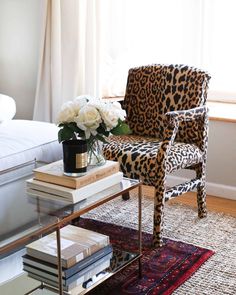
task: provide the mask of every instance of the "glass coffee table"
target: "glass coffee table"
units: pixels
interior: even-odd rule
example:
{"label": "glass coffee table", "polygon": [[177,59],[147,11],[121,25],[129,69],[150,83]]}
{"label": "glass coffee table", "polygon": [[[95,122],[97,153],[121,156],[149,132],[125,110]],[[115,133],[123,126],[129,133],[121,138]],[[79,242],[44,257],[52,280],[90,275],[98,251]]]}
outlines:
{"label": "glass coffee table", "polygon": [[[83,289],[79,294],[84,294],[103,282],[134,261],[138,259],[139,274],[141,277],[141,257],[142,253],[141,232],[141,200],[142,196],[141,189],[141,182],[137,180],[133,180],[125,178],[119,183],[107,189],[89,197],[75,204],[70,204],[63,201],[46,200],[36,196],[29,196],[26,192],[26,180],[32,177],[32,169],[43,164],[34,162],[30,162],[6,171],[0,175],[0,202],[1,200],[0,212],[0,294],[68,294],[63,290],[62,283],[61,250],[60,237],[60,228],[78,219],[84,214],[97,207],[125,194],[134,189],[138,189],[138,242],[137,253],[129,253],[129,259],[126,260],[117,267],[105,269],[105,275],[93,284],[88,287]],[[58,288],[30,279],[23,270],[23,266],[22,257],[25,253],[25,246],[32,241],[52,232],[55,231],[57,237],[58,271]],[[23,289],[17,293],[22,285]],[[117,251],[113,251],[114,256]]]}

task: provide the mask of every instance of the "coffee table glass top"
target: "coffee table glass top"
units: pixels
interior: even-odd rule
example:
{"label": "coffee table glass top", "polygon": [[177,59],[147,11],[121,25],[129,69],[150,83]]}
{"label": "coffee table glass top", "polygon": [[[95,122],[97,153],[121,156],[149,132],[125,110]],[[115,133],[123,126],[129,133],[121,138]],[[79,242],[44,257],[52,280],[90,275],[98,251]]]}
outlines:
{"label": "coffee table glass top", "polygon": [[51,230],[55,230],[55,227],[60,221],[67,222],[79,216],[88,211],[109,200],[114,198],[124,192],[134,188],[139,185],[139,181],[133,180],[125,179],[120,183],[75,204],[71,204],[64,201],[58,201],[46,200],[35,196],[31,196],[26,193],[26,180],[32,177],[32,169],[35,168],[35,163],[31,163],[24,166],[0,175],[0,197],[1,201],[0,212],[0,258],[15,251],[22,246],[32,241],[32,237],[36,238],[40,236],[40,234],[48,232]]}
{"label": "coffee table glass top", "polygon": [[35,163],[29,163],[13,170],[10,170],[0,175],[0,199],[1,203],[0,210],[0,259],[5,253],[2,251],[2,247],[9,245],[34,232],[56,222],[57,220],[55,216],[50,216],[47,214],[42,214],[39,217],[35,204],[29,201],[29,197],[26,193],[26,179],[30,178],[32,174],[32,169],[35,168]]}

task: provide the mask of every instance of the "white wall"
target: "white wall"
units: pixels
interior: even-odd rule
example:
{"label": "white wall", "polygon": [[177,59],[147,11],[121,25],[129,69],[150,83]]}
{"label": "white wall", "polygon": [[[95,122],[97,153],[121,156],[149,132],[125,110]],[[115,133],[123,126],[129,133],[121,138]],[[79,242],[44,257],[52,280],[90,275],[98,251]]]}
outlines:
{"label": "white wall", "polygon": [[[236,123],[225,122],[221,121],[216,121],[210,120],[209,127],[209,144],[208,149],[207,172],[207,193],[210,195],[218,196],[236,200]],[[194,173],[191,171],[182,170],[169,177],[168,176],[169,184],[171,185],[179,183],[183,181],[183,177],[186,180],[194,177]]]}
{"label": "white wall", "polygon": [[0,0],[0,93],[8,95],[12,97],[16,100],[17,108],[16,118],[21,118],[32,119],[33,107],[35,92],[38,61],[39,37],[39,16],[40,0]]}
{"label": "white wall", "polygon": [[[40,0],[0,0],[0,93],[4,93],[15,98],[17,103],[17,118],[32,119],[33,108],[36,84],[37,66],[39,43]],[[207,175],[208,187],[208,193],[215,195],[231,197],[236,198],[236,123],[231,123],[215,121],[211,121],[210,126]],[[177,176],[186,177],[186,173],[178,173]]]}
{"label": "white wall", "polygon": [[210,121],[209,136],[208,164],[207,175],[207,181],[212,182],[220,183],[231,186],[236,186],[236,123],[223,122],[219,121]]}
{"label": "white wall", "polygon": [[207,169],[207,189],[209,194],[217,196],[224,196],[236,200],[236,122],[234,123],[218,121],[210,121],[209,132],[208,164]]}

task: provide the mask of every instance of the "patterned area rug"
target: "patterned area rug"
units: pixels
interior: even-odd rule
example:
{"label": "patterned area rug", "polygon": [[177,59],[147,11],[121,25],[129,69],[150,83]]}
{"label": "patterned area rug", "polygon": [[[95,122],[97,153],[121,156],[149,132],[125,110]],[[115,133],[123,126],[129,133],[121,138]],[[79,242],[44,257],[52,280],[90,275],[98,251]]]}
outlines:
{"label": "patterned area rug", "polygon": [[[138,275],[138,263],[134,263],[120,272],[115,276],[107,281],[100,287],[91,293],[94,294],[110,294],[114,295],[137,294],[159,294],[166,295],[170,294],[193,274],[213,253],[213,251],[185,243],[168,239],[164,240],[165,245],[159,249],[152,248],[152,235],[147,233],[143,233],[142,242],[143,247],[142,268],[142,279]],[[79,221],[79,225],[87,228],[110,236],[111,244],[119,249],[123,249],[129,252],[137,252],[138,246],[138,235],[136,230],[99,221],[88,219],[84,219]]]}
{"label": "patterned area rug", "polygon": [[[209,212],[207,217],[202,219],[198,219],[196,210],[185,205],[179,205],[166,203],[165,207],[164,230],[164,237],[173,240],[181,241],[185,243],[197,245],[201,247],[213,250],[216,253],[210,257],[193,275],[177,288],[172,294],[175,295],[232,295],[236,294],[236,234],[236,218],[219,213]],[[84,215],[83,217],[90,218],[114,224],[137,229],[137,223],[138,201],[134,190],[130,201],[123,201],[120,197]],[[145,195],[142,202],[143,211],[142,218],[143,232],[152,233],[153,217],[153,198]],[[158,292],[158,295],[163,294]]]}

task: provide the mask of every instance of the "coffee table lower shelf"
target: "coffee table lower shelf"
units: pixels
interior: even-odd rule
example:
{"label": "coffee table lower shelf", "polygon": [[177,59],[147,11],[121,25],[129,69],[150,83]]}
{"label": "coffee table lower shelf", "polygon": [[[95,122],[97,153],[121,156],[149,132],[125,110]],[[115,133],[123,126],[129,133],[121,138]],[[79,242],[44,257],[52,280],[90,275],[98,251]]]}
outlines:
{"label": "coffee table lower shelf", "polygon": [[[59,204],[59,209],[56,202],[45,207],[43,200],[37,197],[35,203],[30,204],[34,213],[34,217],[37,217],[40,228],[25,235],[20,228],[18,233],[12,237],[10,242],[4,244],[5,239],[0,246],[1,254],[8,254],[12,252],[14,256],[18,252],[14,252],[19,246],[24,247],[34,238],[35,239],[54,231],[56,232],[58,275],[58,282],[55,278],[55,287],[48,284],[43,280],[33,280],[29,278],[25,272],[14,278],[10,277],[3,285],[0,285],[0,293],[3,294],[27,294],[41,295],[60,294],[60,295],[67,294],[63,289],[63,281],[61,259],[61,249],[60,228],[76,220],[84,214],[120,196],[129,192],[134,189],[138,190],[137,243],[137,253],[129,253],[121,251],[119,254],[112,256],[110,263],[104,267],[105,271],[98,279],[91,282],[86,286],[80,281],[81,289],[71,294],[85,294],[130,264],[138,260],[138,274],[141,278],[142,233],[142,228],[141,224],[142,218],[142,190],[140,181],[124,178],[121,182],[103,191],[75,204],[64,205]],[[25,188],[22,188],[22,198],[28,205],[28,199],[25,193]],[[51,223],[42,223],[41,216],[50,218]],[[25,177],[19,180],[21,185],[25,185]],[[112,252],[116,249],[114,244]],[[122,256],[127,258],[122,260]]]}
{"label": "coffee table lower shelf", "polygon": [[[141,254],[124,251],[115,248],[112,254],[109,262],[110,266],[101,271],[94,275],[89,279],[85,279],[86,276],[81,276],[83,277],[77,279],[73,285],[73,288],[64,288],[64,294],[85,294],[108,279],[127,266],[137,260],[139,265],[138,268],[139,272],[137,273],[140,278],[142,274],[141,267]],[[31,289],[30,292],[24,294],[26,295],[30,294],[37,295],[40,288],[40,295],[58,294],[57,282],[55,282],[55,286],[52,286],[47,279],[41,279],[37,278],[37,275],[30,275],[31,278],[38,280],[42,283],[34,289]]]}

